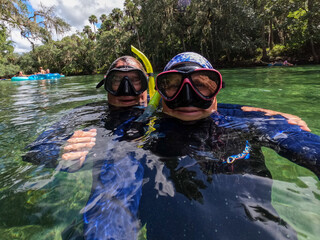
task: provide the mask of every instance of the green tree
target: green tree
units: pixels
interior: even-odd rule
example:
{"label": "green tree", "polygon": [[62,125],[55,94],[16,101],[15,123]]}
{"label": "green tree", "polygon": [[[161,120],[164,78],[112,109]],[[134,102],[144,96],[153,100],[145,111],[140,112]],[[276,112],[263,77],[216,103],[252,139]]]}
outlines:
{"label": "green tree", "polygon": [[110,16],[111,20],[115,23],[115,27],[116,25],[119,29],[120,27],[120,22],[123,16],[123,11],[122,13],[121,9],[117,8],[114,8],[111,13]]}
{"label": "green tree", "polygon": [[51,34],[54,32],[58,34],[62,33],[70,29],[70,25],[60,18],[55,15],[55,6],[47,7],[41,6],[40,10],[32,12],[29,12],[25,3],[25,1],[19,0],[2,0],[0,7],[0,25],[4,26],[5,24],[10,27],[14,27],[19,29],[22,36],[26,38],[31,44],[34,50],[34,40],[41,40],[46,42],[51,40]]}
{"label": "green tree", "polygon": [[106,14],[102,14],[100,17],[100,21],[103,23],[106,19],[107,21],[107,15]]}
{"label": "green tree", "polygon": [[96,16],[95,15],[91,15],[89,18],[90,25],[91,24],[92,24],[94,28],[94,33],[96,33],[96,26],[95,25],[98,21]]}

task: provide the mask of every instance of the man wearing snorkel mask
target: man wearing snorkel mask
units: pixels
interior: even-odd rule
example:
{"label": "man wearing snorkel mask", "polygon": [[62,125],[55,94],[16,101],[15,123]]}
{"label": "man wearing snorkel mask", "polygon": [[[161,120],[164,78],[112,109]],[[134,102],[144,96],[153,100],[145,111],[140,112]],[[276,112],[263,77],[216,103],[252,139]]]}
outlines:
{"label": "man wearing snorkel mask", "polygon": [[145,71],[142,65],[139,61],[134,58],[130,56],[123,56],[114,61],[111,65],[105,77],[96,87],[98,88],[104,85],[105,90],[108,92],[108,100],[109,104],[118,107],[128,107],[136,105],[140,105],[147,106],[147,97],[148,79]]}
{"label": "man wearing snorkel mask", "polygon": [[[76,108],[70,113],[62,118],[62,120],[52,126],[53,130],[47,131],[40,135],[36,141],[29,145],[30,151],[24,156],[24,160],[30,162],[44,164],[51,167],[58,164],[59,154],[62,146],[62,159],[66,161],[72,161],[75,166],[72,171],[80,168],[89,152],[96,143],[97,127],[101,125],[107,129],[116,129],[117,126],[126,121],[131,117],[139,117],[147,103],[147,95],[148,79],[145,71],[141,63],[133,57],[129,56],[121,56],[112,63],[103,80],[96,85],[97,89],[103,85],[107,93],[108,102],[94,103],[89,104]],[[90,130],[85,131],[81,130],[73,131],[78,128],[85,129],[87,126]]]}
{"label": "man wearing snorkel mask", "polygon": [[[99,189],[101,167],[113,148],[119,145],[116,138],[121,134],[127,123],[132,121],[140,116],[147,104],[147,95],[148,79],[145,71],[141,63],[136,59],[130,56],[123,56],[114,61],[111,65],[103,80],[95,87],[99,88],[103,85],[107,92],[108,102],[101,102],[91,103],[75,108],[47,130],[40,135],[36,140],[28,146],[29,150],[22,160],[43,165],[46,167],[54,167],[58,171],[74,172],[80,169],[84,164],[85,159],[92,148],[96,148],[88,163],[92,163],[93,193],[95,189]],[[79,234],[74,230],[73,225],[62,232],[62,239],[69,239],[70,234]],[[116,152],[117,157],[120,152]],[[120,150],[125,153],[124,149]],[[91,213],[88,209],[88,214]]]}
{"label": "man wearing snorkel mask", "polygon": [[[148,78],[142,65],[136,58],[129,56],[122,56],[114,61],[104,77],[104,79],[97,84],[96,88],[99,88],[103,85],[108,94],[107,96],[109,104],[111,108],[124,108],[136,106],[141,106],[145,107],[147,104],[147,98]],[[80,130],[76,131],[65,146],[63,152],[62,159],[67,161],[79,159],[79,165],[82,165],[89,151],[95,144],[96,129],[92,129],[89,131],[84,131]],[[137,114],[140,112],[136,109]]]}

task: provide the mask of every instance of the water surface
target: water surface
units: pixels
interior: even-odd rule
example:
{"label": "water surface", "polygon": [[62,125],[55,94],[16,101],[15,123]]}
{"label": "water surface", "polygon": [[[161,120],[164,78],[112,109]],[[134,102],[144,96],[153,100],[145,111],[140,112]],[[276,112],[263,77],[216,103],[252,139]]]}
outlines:
{"label": "water surface", "polygon": [[[58,120],[71,109],[84,104],[106,99],[106,92],[102,89],[96,90],[95,86],[104,76],[82,76],[68,77],[57,80],[26,81],[20,82],[0,81],[0,161],[0,233],[1,239],[61,239],[61,233],[67,229],[73,222],[78,222],[81,217],[80,211],[85,205],[91,190],[91,169],[85,169],[78,173],[67,173],[32,165],[21,160],[21,156],[25,153],[25,146],[35,140],[37,136]],[[306,121],[313,133],[320,135],[319,101],[320,97],[320,66],[285,67],[264,68],[226,69],[221,70],[226,86],[218,95],[218,102],[241,104],[271,109],[297,115]],[[319,226],[320,222],[320,184],[316,177],[308,170],[298,166],[282,158],[273,151],[266,148],[264,152],[267,164],[274,180],[272,196],[273,205],[282,218],[294,226],[300,239],[316,239],[320,234]]]}

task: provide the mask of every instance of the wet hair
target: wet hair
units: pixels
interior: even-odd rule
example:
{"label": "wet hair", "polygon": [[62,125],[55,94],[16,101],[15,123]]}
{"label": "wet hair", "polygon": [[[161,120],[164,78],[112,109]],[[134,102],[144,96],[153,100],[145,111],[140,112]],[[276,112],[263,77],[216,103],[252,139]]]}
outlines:
{"label": "wet hair", "polygon": [[113,62],[108,70],[108,72],[115,68],[116,68],[116,67],[119,62],[123,62],[123,67],[130,66],[131,66],[131,63],[134,62],[139,66],[139,69],[145,72],[145,70],[143,66],[140,61],[139,61],[135,58],[131,56],[122,56],[120,57]]}

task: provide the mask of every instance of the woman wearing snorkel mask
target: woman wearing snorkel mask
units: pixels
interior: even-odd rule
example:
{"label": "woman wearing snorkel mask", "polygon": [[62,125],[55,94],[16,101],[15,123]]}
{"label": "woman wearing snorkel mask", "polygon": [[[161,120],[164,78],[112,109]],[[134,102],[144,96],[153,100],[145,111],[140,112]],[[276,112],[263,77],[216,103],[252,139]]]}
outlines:
{"label": "woman wearing snorkel mask", "polygon": [[[300,127],[288,124],[287,120],[279,115],[269,119],[261,112],[243,112],[240,106],[238,109],[230,108],[232,113],[228,116],[228,109],[219,108],[216,97],[222,86],[222,75],[201,55],[189,52],[176,55],[166,66],[163,72],[156,77],[156,88],[162,97],[163,114],[159,114],[153,119],[152,132],[140,139],[139,147],[145,149],[147,156],[137,161],[144,165],[142,192],[133,197],[139,204],[139,212],[135,214],[139,217],[142,226],[146,226],[147,239],[269,239],[297,239],[297,234],[290,222],[286,222],[274,209],[271,198],[272,176],[265,163],[262,147],[271,148],[283,156],[313,171],[320,177],[319,164],[314,164],[315,159],[319,162],[317,147],[320,142],[318,137],[311,138],[319,142],[308,142],[312,134],[303,131],[300,139],[293,134],[292,139],[279,135],[283,130],[300,132]],[[293,143],[297,149],[296,153],[288,150]],[[302,145],[307,143],[310,150],[307,154]],[[260,130],[270,131],[266,136]],[[300,146],[296,139],[302,140]],[[254,119],[254,115],[261,119]]]}
{"label": "woman wearing snorkel mask", "polygon": [[166,66],[163,72],[158,75],[156,79],[156,88],[162,97],[163,99],[163,112],[171,116],[184,121],[192,121],[201,119],[209,116],[217,110],[217,103],[216,96],[222,87],[222,79],[221,75],[217,70],[213,69],[212,65],[203,57],[195,53],[190,53],[186,52],[178,55],[171,60]]}
{"label": "woman wearing snorkel mask", "polygon": [[[217,101],[216,96],[223,86],[221,74],[213,68],[209,61],[197,53],[189,52],[176,55],[166,66],[163,72],[158,75],[156,81],[156,87],[163,99],[163,112],[171,116],[184,121],[192,121],[204,118],[217,111]],[[251,107],[247,106],[242,106],[241,111],[250,112],[254,111],[263,113],[268,116],[276,115],[280,115],[286,118],[289,124],[298,125],[302,129],[306,131],[310,131],[306,123],[300,118],[294,115],[279,112],[266,109]]]}

